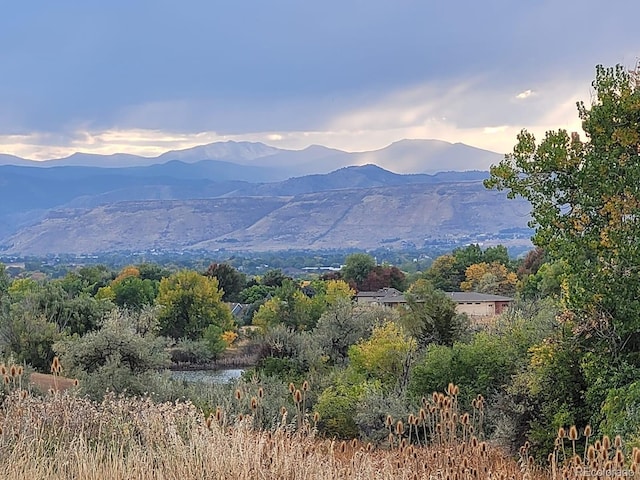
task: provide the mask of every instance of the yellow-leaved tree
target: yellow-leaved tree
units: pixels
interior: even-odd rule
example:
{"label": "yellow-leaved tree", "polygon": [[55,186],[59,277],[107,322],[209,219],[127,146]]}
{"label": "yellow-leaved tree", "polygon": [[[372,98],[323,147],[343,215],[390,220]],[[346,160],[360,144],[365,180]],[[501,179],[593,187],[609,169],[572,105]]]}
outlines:
{"label": "yellow-leaved tree", "polygon": [[482,262],[469,266],[466,270],[465,280],[460,284],[462,291],[473,291],[483,293],[499,295],[514,295],[518,279],[515,273],[509,271],[502,263],[496,262],[488,263]]}

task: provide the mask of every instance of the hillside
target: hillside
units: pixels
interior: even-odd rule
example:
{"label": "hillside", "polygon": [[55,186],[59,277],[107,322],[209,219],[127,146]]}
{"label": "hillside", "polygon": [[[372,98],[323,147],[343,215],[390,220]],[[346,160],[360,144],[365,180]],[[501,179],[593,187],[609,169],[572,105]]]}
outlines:
{"label": "hillside", "polygon": [[[0,157],[0,254],[24,254],[93,253],[97,252],[202,249],[256,250],[400,247],[430,244],[501,239],[505,234],[512,241],[528,241],[528,206],[506,201],[503,195],[486,191],[480,182],[488,173],[473,166],[485,166],[499,159],[500,155],[464,145],[430,140],[403,140],[376,151],[351,153],[316,145],[300,150],[286,150],[249,142],[221,142],[167,153],[151,159],[128,154],[98,155],[79,153],[66,158],[35,162],[5,155]],[[514,240],[502,231],[517,231],[520,238]]]}
{"label": "hillside", "polygon": [[526,241],[529,235],[527,227],[529,206],[523,202],[507,201],[502,194],[486,190],[479,181],[461,183],[417,184],[322,191],[289,196],[255,197],[229,197],[207,199],[122,202],[86,209],[61,209],[50,212],[40,221],[4,239],[1,247],[4,254],[94,253],[116,251],[183,250],[249,250],[258,251],[296,249],[360,248],[419,246],[440,241],[514,241],[513,231],[521,229],[518,241]]}

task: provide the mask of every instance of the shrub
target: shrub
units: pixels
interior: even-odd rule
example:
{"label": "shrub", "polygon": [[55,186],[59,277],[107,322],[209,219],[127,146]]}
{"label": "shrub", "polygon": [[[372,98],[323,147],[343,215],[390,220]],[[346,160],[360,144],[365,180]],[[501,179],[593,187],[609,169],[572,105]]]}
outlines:
{"label": "shrub", "polygon": [[129,314],[125,311],[115,310],[105,321],[100,330],[54,344],[54,350],[60,354],[66,369],[80,380],[82,390],[93,398],[99,398],[108,390],[115,392],[126,392],[136,395],[151,391],[153,387],[154,372],[169,365],[169,358],[165,348],[164,340],[150,334],[142,335],[136,332]]}
{"label": "shrub", "polygon": [[180,339],[170,350],[171,361],[174,363],[186,363],[198,365],[206,364],[212,361],[214,356],[205,340],[198,340]]}

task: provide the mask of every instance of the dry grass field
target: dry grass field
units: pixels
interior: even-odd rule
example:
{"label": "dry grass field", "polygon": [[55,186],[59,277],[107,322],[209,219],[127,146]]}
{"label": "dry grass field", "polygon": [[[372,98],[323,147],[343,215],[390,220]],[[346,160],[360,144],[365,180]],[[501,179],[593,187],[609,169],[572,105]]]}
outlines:
{"label": "dry grass field", "polygon": [[474,437],[430,447],[422,447],[399,441],[385,448],[377,448],[357,442],[343,442],[315,438],[311,427],[298,431],[286,422],[272,432],[254,431],[251,416],[231,419],[221,410],[207,418],[190,403],[154,403],[150,400],[109,396],[100,403],[77,397],[68,392],[40,397],[18,390],[7,396],[0,412],[0,470],[6,480],[67,479],[123,480],[140,479],[333,479],[512,478],[546,478]]}
{"label": "dry grass field", "polygon": [[[473,425],[482,406],[471,415],[457,411],[456,387],[451,385],[449,394],[434,394],[432,399],[423,399],[423,408],[405,421],[387,418],[388,442],[376,447],[356,441],[338,441],[316,437],[312,420],[294,421],[284,409],[275,429],[265,431],[254,428],[254,417],[217,409],[208,416],[190,402],[156,403],[147,398],[131,398],[107,394],[103,401],[97,402],[78,396],[74,389],[54,388],[49,394],[34,395],[20,388],[6,388],[0,412],[0,477],[7,480],[72,479],[92,480],[289,479],[321,480],[340,479],[431,479],[452,480],[589,478],[592,472],[602,477],[634,475],[640,464],[640,450],[634,449],[626,458],[619,438],[593,441],[588,434],[579,442],[578,429],[559,430],[555,450],[545,467],[536,466],[524,445],[518,458],[507,457],[504,452],[475,436]],[[32,381],[53,382],[56,387],[63,378],[35,377]],[[576,452],[577,443],[589,446],[582,455]],[[252,404],[256,415],[259,411],[259,398],[252,398]]]}

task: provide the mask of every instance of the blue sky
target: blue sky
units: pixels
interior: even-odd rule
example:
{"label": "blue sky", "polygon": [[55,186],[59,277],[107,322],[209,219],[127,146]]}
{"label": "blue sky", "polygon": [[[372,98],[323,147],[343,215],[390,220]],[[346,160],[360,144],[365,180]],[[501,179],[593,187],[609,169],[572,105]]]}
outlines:
{"label": "blue sky", "polygon": [[261,141],[278,147],[298,149],[315,143],[352,151],[376,149],[403,138],[432,138],[465,143],[504,153],[510,150],[521,127],[539,134],[554,128],[579,129],[575,106],[577,100],[589,101],[595,64],[634,66],[640,56],[640,38],[637,34],[640,3],[630,0],[613,2],[558,0],[487,1],[367,0],[268,0],[101,1],[95,0],[44,1],[6,2],[0,21],[0,151],[37,159],[65,156],[77,151],[100,153],[128,152],[151,156],[168,150],[225,140]]}

